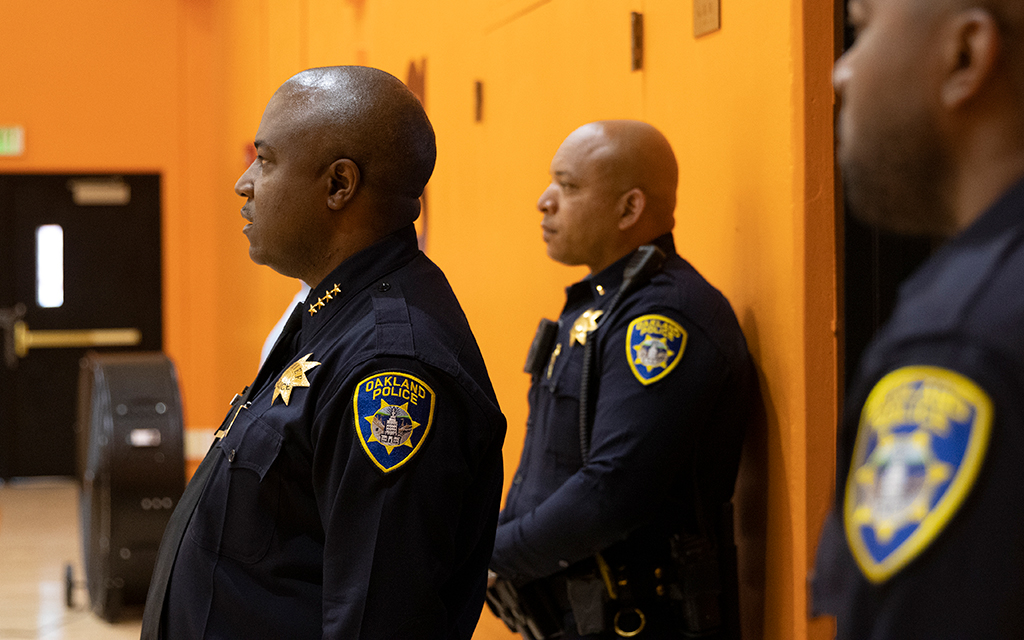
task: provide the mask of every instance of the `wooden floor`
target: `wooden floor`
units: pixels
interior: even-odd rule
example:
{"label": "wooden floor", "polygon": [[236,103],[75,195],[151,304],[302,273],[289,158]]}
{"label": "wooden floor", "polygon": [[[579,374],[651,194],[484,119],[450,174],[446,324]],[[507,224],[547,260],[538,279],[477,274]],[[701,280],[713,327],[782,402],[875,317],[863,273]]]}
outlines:
{"label": "wooden floor", "polygon": [[78,580],[84,580],[78,510],[78,487],[73,479],[44,478],[0,483],[0,640],[30,639],[63,640],[103,640],[138,639],[141,626],[141,611],[127,610],[124,619],[115,624],[107,623],[87,609],[88,594],[83,586],[74,589],[74,608],[66,607],[65,566],[70,563]]}

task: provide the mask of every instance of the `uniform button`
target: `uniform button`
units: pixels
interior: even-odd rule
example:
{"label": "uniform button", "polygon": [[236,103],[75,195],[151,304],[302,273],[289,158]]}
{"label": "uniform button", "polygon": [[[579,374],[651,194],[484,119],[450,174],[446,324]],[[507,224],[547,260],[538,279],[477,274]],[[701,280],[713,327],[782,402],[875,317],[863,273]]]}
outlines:
{"label": "uniform button", "polygon": [[514,478],[513,483],[514,485],[518,485],[522,483],[522,476],[517,474]]}
{"label": "uniform button", "polygon": [[378,290],[381,292],[386,292],[390,290],[391,286],[388,282],[383,282],[378,286]]}
{"label": "uniform button", "polygon": [[568,568],[569,566],[569,562],[563,559],[558,561],[558,565],[562,568]]}
{"label": "uniform button", "polygon": [[236,456],[236,449],[231,449],[228,455],[228,458],[229,462],[233,462]]}

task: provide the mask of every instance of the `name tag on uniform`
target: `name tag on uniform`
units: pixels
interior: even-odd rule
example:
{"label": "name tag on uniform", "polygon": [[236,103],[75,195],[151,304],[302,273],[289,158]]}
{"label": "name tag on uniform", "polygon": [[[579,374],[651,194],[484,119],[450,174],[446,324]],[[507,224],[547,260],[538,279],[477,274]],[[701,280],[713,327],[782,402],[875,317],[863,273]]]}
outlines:
{"label": "name tag on uniform", "polygon": [[876,583],[883,582],[906,566],[933,542],[961,505],[973,485],[987,449],[992,421],[992,404],[987,394],[973,381],[951,370],[925,366],[908,366],[889,373],[877,383],[864,403],[845,496],[844,518],[847,537],[854,556],[865,576]]}

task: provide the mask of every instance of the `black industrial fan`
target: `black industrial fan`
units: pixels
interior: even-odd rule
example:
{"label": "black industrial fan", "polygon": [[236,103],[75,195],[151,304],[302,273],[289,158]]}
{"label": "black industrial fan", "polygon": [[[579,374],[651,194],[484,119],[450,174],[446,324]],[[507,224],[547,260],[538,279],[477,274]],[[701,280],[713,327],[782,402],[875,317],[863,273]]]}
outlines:
{"label": "black industrial fan", "polygon": [[[112,622],[120,616],[122,607],[144,603],[162,533],[185,487],[185,467],[181,403],[175,367],[162,353],[89,353],[81,362],[78,422],[78,466],[81,485],[80,508],[84,566],[91,608],[102,618]],[[74,585],[73,569],[66,567],[67,602],[70,607]]]}

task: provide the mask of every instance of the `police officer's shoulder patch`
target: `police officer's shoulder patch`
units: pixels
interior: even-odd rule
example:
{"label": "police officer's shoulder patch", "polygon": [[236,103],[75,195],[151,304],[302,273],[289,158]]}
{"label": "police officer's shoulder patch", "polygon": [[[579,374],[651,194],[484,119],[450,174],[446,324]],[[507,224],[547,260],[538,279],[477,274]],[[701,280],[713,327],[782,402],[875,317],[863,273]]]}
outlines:
{"label": "police officer's shoulder patch", "polygon": [[976,479],[988,445],[993,413],[991,399],[973,380],[950,370],[927,366],[909,366],[892,371],[878,381],[863,406],[854,453],[847,482],[844,509],[846,535],[855,559],[866,577],[879,584],[901,570],[931,544],[960,507]]}
{"label": "police officer's shoulder patch", "polygon": [[380,470],[387,473],[399,468],[415,456],[422,447],[431,428],[436,397],[430,386],[422,380],[410,374],[397,371],[384,371],[372,375],[362,380],[355,389],[353,401],[356,431],[363,450]]}
{"label": "police officer's shoulder patch", "polygon": [[629,324],[626,334],[626,354],[629,365],[635,377],[644,385],[649,385],[668,375],[678,364],[684,352],[687,340],[687,332],[680,324],[670,318],[655,314],[648,314],[636,318]]}

